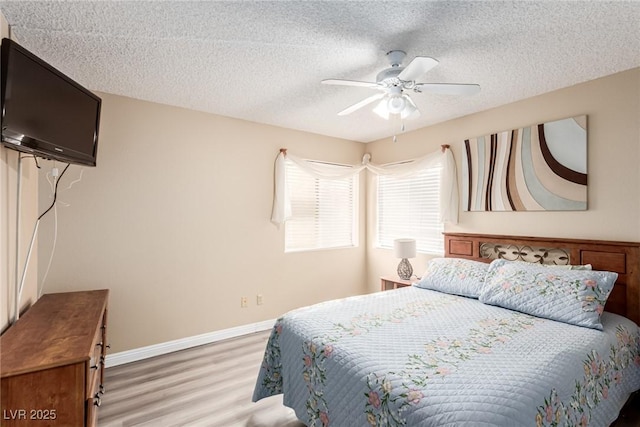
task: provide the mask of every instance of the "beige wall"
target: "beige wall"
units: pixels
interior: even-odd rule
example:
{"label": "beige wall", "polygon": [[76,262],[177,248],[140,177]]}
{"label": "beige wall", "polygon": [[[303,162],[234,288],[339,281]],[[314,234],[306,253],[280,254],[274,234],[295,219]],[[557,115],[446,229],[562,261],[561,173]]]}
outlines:
{"label": "beige wall", "polygon": [[[460,231],[640,241],[639,115],[640,70],[636,69],[402,135],[395,144],[388,138],[367,145],[104,94],[98,168],[72,167],[61,185],[60,200],[70,205],[59,207],[58,246],[44,292],[102,288],[111,288],[110,337],[116,352],[273,318],[294,307],[379,289],[379,275],[394,273],[397,263],[390,251],[373,248],[375,216],[373,187],[361,184],[360,248],[289,254],[283,254],[283,232],[269,223],[273,186],[273,162],[280,146],[304,157],[357,164],[365,151],[372,153],[374,163],[384,163],[416,157],[437,150],[442,143],[450,144],[459,163],[462,139],[579,114],[589,115],[589,210],[585,212],[461,213],[459,224],[446,229]],[[51,214],[43,224],[40,240],[40,275],[48,262],[53,227]],[[423,255],[412,261],[417,273],[425,267],[428,257]],[[248,296],[250,308],[240,309],[240,296]],[[264,295],[264,306],[254,304],[257,293]],[[67,190],[69,183],[78,179],[83,170],[82,180]],[[41,191],[41,205],[49,200],[45,191]],[[365,229],[365,192],[367,212]]]}
{"label": "beige wall", "polygon": [[[101,93],[103,100],[97,168],[71,167],[61,182],[59,198],[70,206],[58,208],[58,238],[54,261],[46,283],[45,292],[111,288],[109,330],[112,351],[116,352],[274,318],[291,309],[326,300],[365,292],[364,179],[360,199],[360,244],[359,248],[284,254],[284,231],[270,223],[274,160],[281,146],[302,157],[353,164],[360,162],[364,149],[362,144],[238,120]],[[50,252],[53,220],[51,214],[42,225],[40,270],[43,275]],[[249,308],[240,308],[240,296],[248,296]],[[256,306],[257,293],[263,294],[264,305]],[[68,185],[79,177],[83,170],[82,180],[69,189]],[[42,190],[41,206],[50,200]]]}
{"label": "beige wall", "polygon": [[[14,301],[15,276],[16,238],[16,225],[18,152],[0,146],[0,331],[4,331],[15,316]],[[38,175],[33,159],[22,159],[22,173],[20,243],[19,276],[21,276],[28,246],[30,241],[34,225],[38,215],[37,211]],[[33,253],[25,281],[20,307],[20,311],[26,310],[36,299],[37,277],[37,246]],[[0,22],[1,34],[3,38],[9,36],[9,26],[4,16],[0,14]]]}
{"label": "beige wall", "polygon": [[[395,144],[386,139],[367,144],[367,151],[372,154],[372,162],[383,163],[420,156],[438,149],[441,144],[450,144],[457,163],[460,181],[462,146],[464,139],[539,123],[584,114],[588,114],[588,211],[577,212],[461,212],[459,224],[445,226],[447,231],[614,240],[640,241],[640,69],[634,69],[451,121],[401,135]],[[367,219],[368,247],[367,258],[368,290],[379,290],[379,275],[395,272],[397,262],[390,251],[374,248],[375,218],[374,198],[369,194]],[[412,263],[418,275],[424,269],[429,257],[420,254]],[[368,185],[369,193],[373,192],[373,187]]]}

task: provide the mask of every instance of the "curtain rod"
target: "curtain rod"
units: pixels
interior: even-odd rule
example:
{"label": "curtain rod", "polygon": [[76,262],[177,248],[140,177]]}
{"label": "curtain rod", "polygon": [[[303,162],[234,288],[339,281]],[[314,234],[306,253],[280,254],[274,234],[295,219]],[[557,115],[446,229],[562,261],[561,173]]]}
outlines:
{"label": "curtain rod", "polygon": [[[441,151],[444,153],[446,149],[449,149],[450,147],[450,145],[448,144],[442,144],[441,147]],[[286,155],[287,151],[287,149],[285,148],[280,148],[280,153],[282,153]]]}

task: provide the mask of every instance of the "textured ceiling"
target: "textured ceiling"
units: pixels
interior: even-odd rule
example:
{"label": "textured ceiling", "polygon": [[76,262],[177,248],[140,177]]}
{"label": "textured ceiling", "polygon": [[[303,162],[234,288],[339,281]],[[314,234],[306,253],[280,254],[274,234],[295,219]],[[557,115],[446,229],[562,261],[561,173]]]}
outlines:
{"label": "textured ceiling", "polygon": [[393,49],[405,50],[409,60],[416,56],[431,56],[441,63],[421,78],[422,82],[478,83],[483,88],[479,94],[467,97],[410,93],[421,112],[421,118],[405,122],[408,131],[639,66],[640,66],[640,2],[483,1],[332,1],[0,1],[0,9],[11,25],[13,37],[22,45],[90,89],[253,121],[358,141],[367,142],[394,134],[392,125],[365,108],[342,118],[335,113],[375,93],[368,88],[320,85],[320,80],[332,78],[374,81],[377,73],[388,66],[384,53]]}

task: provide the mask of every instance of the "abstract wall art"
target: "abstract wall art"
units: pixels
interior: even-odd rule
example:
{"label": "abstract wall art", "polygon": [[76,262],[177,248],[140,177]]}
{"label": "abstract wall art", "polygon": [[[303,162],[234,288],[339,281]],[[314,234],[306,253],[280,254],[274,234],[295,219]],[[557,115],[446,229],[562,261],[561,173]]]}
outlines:
{"label": "abstract wall art", "polygon": [[578,116],[465,140],[463,149],[462,204],[465,211],[568,211],[587,210],[587,115]]}

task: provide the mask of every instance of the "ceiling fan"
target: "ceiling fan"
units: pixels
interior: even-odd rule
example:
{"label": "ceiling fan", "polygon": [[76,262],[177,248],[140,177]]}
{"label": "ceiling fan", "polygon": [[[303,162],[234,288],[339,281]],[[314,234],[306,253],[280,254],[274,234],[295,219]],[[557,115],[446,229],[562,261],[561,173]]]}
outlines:
{"label": "ceiling fan", "polygon": [[380,92],[346,108],[337,114],[341,116],[350,114],[374,102],[379,101],[373,110],[376,114],[385,119],[398,116],[402,119],[410,119],[421,115],[416,105],[405,91],[412,91],[416,93],[428,92],[437,94],[456,95],[471,95],[480,92],[480,86],[476,84],[438,83],[420,83],[415,80],[440,63],[431,57],[416,56],[405,68],[401,65],[407,54],[402,50],[393,50],[386,53],[391,66],[376,75],[376,82],[370,82],[336,79],[328,79],[321,81],[325,84],[364,87],[379,90]]}

